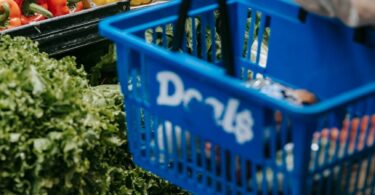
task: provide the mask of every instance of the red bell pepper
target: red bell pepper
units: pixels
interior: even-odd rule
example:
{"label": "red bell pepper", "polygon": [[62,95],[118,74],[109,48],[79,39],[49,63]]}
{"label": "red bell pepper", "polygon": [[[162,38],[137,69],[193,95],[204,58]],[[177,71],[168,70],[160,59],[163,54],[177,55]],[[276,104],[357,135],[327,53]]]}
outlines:
{"label": "red bell pepper", "polygon": [[46,19],[47,18],[40,14],[35,14],[32,16],[26,16],[22,15],[21,17],[21,21],[22,25],[23,25],[39,21]]}
{"label": "red bell pepper", "polygon": [[[21,18],[20,20],[21,15],[21,11],[17,3],[13,0],[0,0],[0,12],[4,12],[3,13],[0,17],[1,24],[2,23],[6,23],[7,21],[7,26],[6,24],[5,29],[8,29],[16,27],[21,25]],[[2,30],[5,28],[1,29]]]}
{"label": "red bell pepper", "polygon": [[14,0],[19,6],[21,8],[24,1],[25,0]]}
{"label": "red bell pepper", "polygon": [[58,16],[65,15],[70,13],[70,10],[68,6],[68,1],[66,0],[47,0],[48,8],[51,12],[52,12],[53,16]]}
{"label": "red bell pepper", "polygon": [[74,8],[73,12],[78,12],[82,10],[83,10],[83,6],[84,8],[83,3],[82,1],[79,2],[75,4],[75,10]]}
{"label": "red bell pepper", "polygon": [[[24,24],[28,24],[34,22],[39,21],[44,19],[53,17],[53,15],[48,9],[46,1],[45,0],[45,5],[39,5],[35,3],[34,4],[34,0],[18,0],[18,1],[23,4],[20,5],[22,9],[23,14],[21,17],[21,23]],[[40,2],[38,3],[42,3],[44,2]]]}
{"label": "red bell pepper", "polygon": [[69,5],[70,9],[70,13],[75,13],[80,11],[83,10],[84,6],[82,1],[78,1],[78,2],[76,1],[68,0]]}
{"label": "red bell pepper", "polygon": [[47,0],[36,0],[36,3],[41,6],[48,10],[48,7]]}

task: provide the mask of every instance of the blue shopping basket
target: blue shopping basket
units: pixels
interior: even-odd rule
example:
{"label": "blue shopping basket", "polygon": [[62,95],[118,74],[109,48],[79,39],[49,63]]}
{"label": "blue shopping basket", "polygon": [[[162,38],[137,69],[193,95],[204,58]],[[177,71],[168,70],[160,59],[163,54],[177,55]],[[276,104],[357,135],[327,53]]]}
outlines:
{"label": "blue shopping basket", "polygon": [[[375,55],[374,32],[368,28],[354,29],[348,28],[336,20],[324,18],[308,13],[287,0],[230,0],[226,1],[230,28],[231,60],[224,56],[232,65],[233,71],[228,71],[228,63],[224,63],[220,54],[221,41],[220,29],[223,22],[217,15],[221,13],[215,0],[193,0],[185,25],[177,24],[181,2],[176,0],[157,6],[131,12],[106,19],[100,23],[100,33],[116,43],[119,79],[125,98],[129,146],[135,162],[140,166],[196,194],[375,194]],[[294,88],[307,89],[319,97],[319,102],[312,105],[302,106],[268,96],[255,89],[246,87],[246,82],[260,77],[265,77]],[[180,50],[172,51],[177,25],[186,31],[181,38],[182,46]]]}

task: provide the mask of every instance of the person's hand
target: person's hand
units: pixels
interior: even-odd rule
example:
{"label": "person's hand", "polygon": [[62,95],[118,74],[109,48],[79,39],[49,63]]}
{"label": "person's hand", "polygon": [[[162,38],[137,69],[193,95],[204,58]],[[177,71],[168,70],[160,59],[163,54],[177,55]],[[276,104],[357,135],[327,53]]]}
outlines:
{"label": "person's hand", "polygon": [[375,0],[294,0],[298,3],[304,8],[309,11],[311,11],[321,15],[332,17],[336,17],[340,18],[343,22],[349,26],[354,27],[362,26],[367,25],[375,26]]}

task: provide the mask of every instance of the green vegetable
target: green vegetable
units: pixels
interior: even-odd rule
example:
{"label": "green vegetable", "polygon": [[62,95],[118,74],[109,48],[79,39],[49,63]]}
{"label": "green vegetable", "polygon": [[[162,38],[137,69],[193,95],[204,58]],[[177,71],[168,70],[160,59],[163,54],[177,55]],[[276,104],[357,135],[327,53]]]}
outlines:
{"label": "green vegetable", "polygon": [[71,57],[66,57],[60,60],[50,59],[47,54],[38,52],[37,44],[28,39],[18,37],[13,39],[8,36],[1,36],[0,41],[0,185],[0,194],[131,194],[182,193],[179,189],[134,166],[127,148],[122,98],[118,86],[102,86],[90,87],[83,68],[76,69],[75,59]]}
{"label": "green vegetable", "polygon": [[100,61],[93,66],[90,70],[89,75],[90,84],[94,85],[105,84],[116,84],[118,81],[116,73],[116,52],[115,47],[112,43],[108,48],[108,52],[104,55],[100,57]]}

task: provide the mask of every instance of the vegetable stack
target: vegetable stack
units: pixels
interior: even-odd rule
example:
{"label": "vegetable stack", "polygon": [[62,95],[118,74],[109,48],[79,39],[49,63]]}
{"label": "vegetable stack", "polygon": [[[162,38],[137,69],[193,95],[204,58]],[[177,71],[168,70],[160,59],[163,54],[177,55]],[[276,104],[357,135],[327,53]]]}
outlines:
{"label": "vegetable stack", "polygon": [[[65,15],[78,12],[82,10],[117,2],[119,0],[0,0],[0,31],[13,28],[51,18]],[[150,4],[153,0],[131,0],[130,3],[132,6]]]}
{"label": "vegetable stack", "polygon": [[14,28],[23,25],[43,20],[45,19],[64,15],[81,11],[84,8],[82,0],[0,0],[0,31],[2,30]]}
{"label": "vegetable stack", "polygon": [[8,36],[0,36],[0,184],[0,194],[122,194],[176,194],[183,193],[177,188],[134,166],[127,148],[125,118],[123,110],[123,101],[118,85],[104,85],[92,87],[86,78],[86,74],[82,68],[77,68],[74,58],[68,57],[57,60],[49,58],[47,54],[38,52],[37,44],[26,38],[17,37],[13,39]]}
{"label": "vegetable stack", "polygon": [[0,26],[1,24],[0,30],[8,29],[20,26],[22,25],[52,17],[53,15],[48,10],[46,6],[42,4],[39,5],[31,0],[0,0],[0,10],[2,14],[0,18]]}

